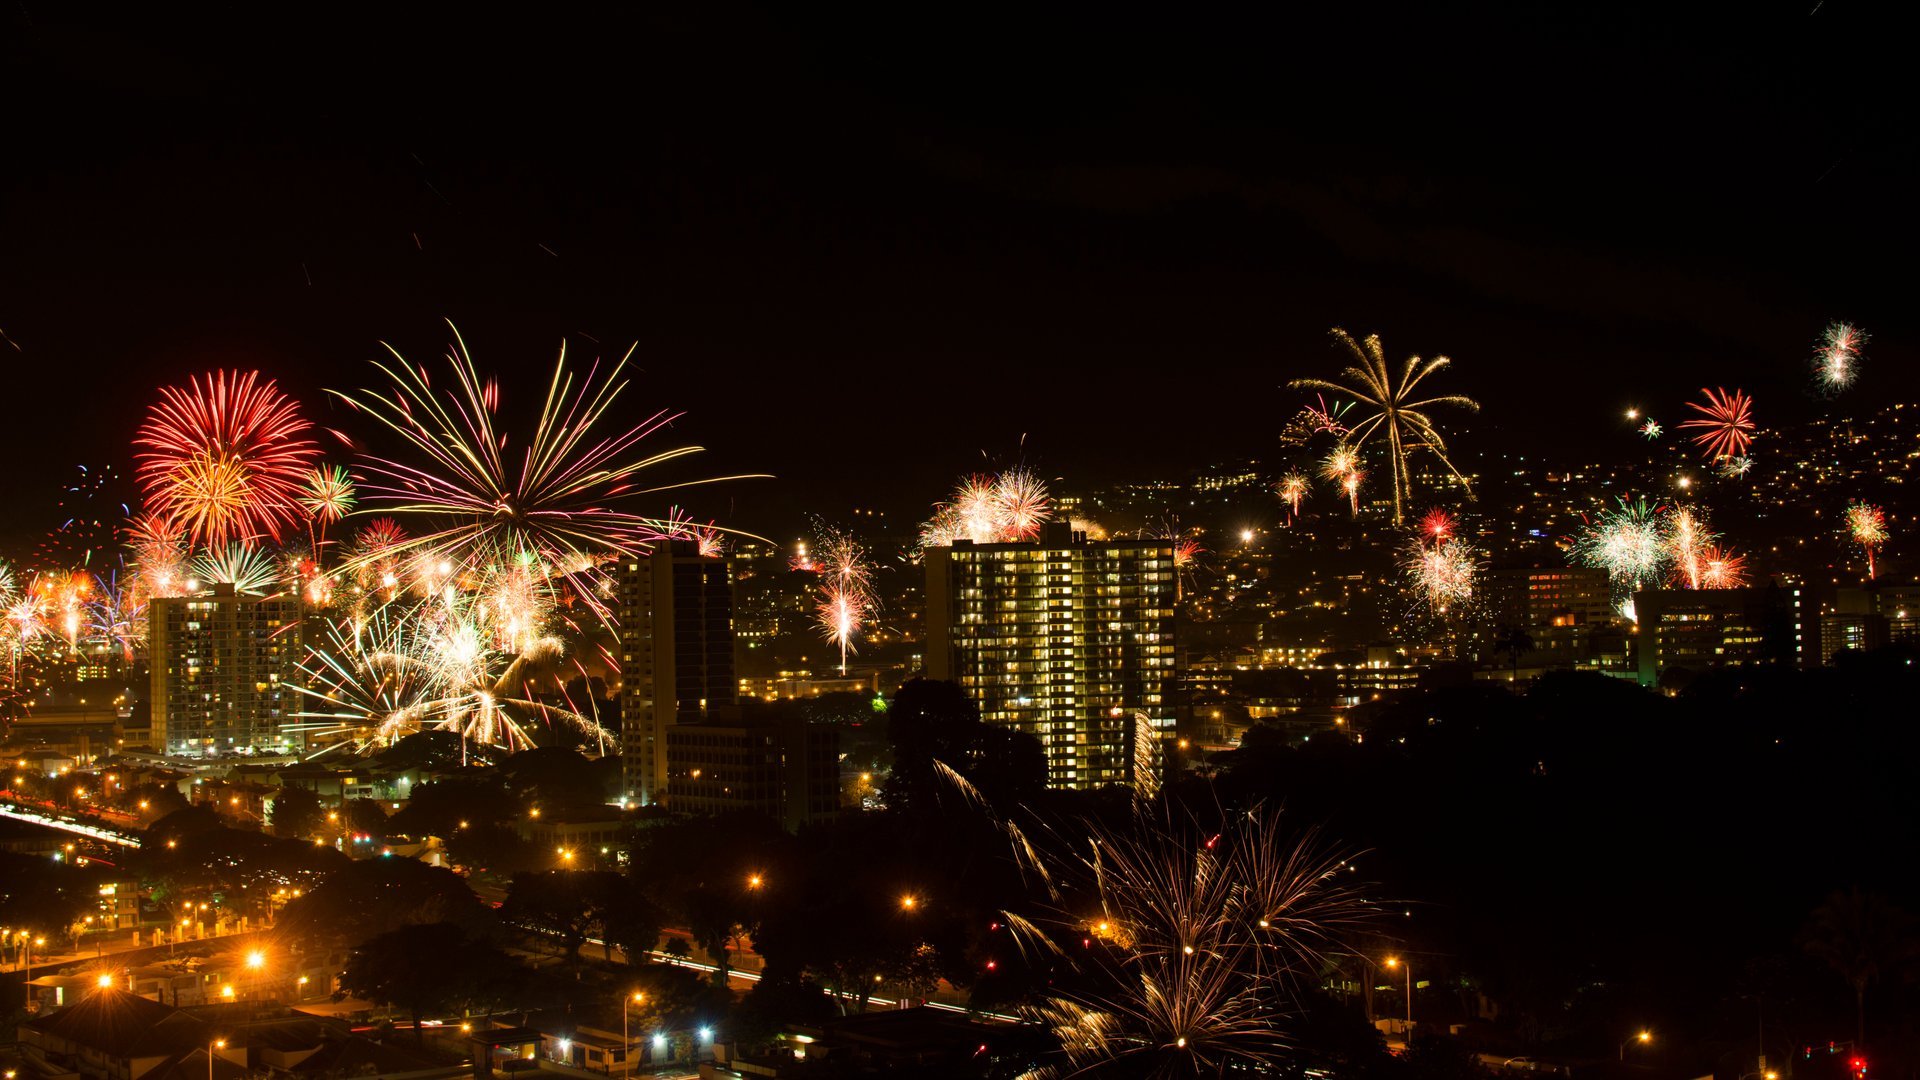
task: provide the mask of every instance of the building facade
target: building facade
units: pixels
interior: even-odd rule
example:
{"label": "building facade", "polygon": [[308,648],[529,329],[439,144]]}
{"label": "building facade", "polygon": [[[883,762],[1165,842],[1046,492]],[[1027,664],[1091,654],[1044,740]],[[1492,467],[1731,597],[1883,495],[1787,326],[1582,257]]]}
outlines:
{"label": "building facade", "polygon": [[1036,736],[1046,755],[1050,784],[1067,789],[1133,783],[1137,738],[1159,740],[1171,732],[1174,720],[1176,568],[1171,540],[1090,541],[1057,525],[1038,543],[974,545],[964,541],[927,551],[927,674],[932,678],[957,682],[980,707],[982,720]]}
{"label": "building facade", "polygon": [[839,811],[839,745],[837,729],[829,725],[808,723],[799,718],[743,718],[734,710],[723,711],[732,715],[672,726],[666,733],[669,774],[666,805],[673,812],[712,816],[730,813],[759,813],[779,821],[789,830],[830,818]]}
{"label": "building facade", "polygon": [[713,707],[733,705],[737,698],[732,581],[728,559],[700,556],[691,542],[672,541],[656,544],[648,556],[626,561],[619,576],[617,601],[622,664],[622,758],[626,792],[642,806],[664,802],[668,782],[667,733],[674,724],[699,722]]}
{"label": "building facade", "polygon": [[1638,677],[1643,685],[1657,685],[1663,673],[1676,669],[1697,673],[1719,668],[1770,665],[1803,667],[1815,664],[1818,641],[1804,588],[1797,585],[1777,584],[1741,589],[1672,589],[1644,590],[1635,594],[1635,610],[1638,617]]}
{"label": "building facade", "polygon": [[231,584],[219,584],[191,596],[154,598],[149,606],[151,671],[151,744],[163,753],[207,756],[258,749],[287,750],[291,736],[283,729],[300,706],[296,688],[303,652],[300,639],[301,612],[298,598],[237,593]]}

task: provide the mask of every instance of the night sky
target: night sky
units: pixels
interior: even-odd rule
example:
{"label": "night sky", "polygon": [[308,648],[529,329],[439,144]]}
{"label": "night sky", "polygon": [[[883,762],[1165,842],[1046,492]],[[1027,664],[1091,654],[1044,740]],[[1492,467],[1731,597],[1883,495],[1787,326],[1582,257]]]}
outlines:
{"label": "night sky", "polygon": [[7,362],[11,461],[0,482],[7,504],[43,505],[73,464],[121,461],[153,387],[217,365],[259,367],[299,394],[321,424],[349,423],[318,391],[369,385],[383,338],[418,360],[436,356],[454,319],[481,361],[531,407],[562,336],[581,359],[640,346],[633,409],[685,408],[677,435],[714,448],[698,471],[777,473],[705,508],[749,529],[783,527],[794,508],[924,507],[984,454],[1078,481],[1179,472],[1223,455],[1279,455],[1274,433],[1299,401],[1286,379],[1338,370],[1327,327],[1382,332],[1391,354],[1446,352],[1457,360],[1442,389],[1480,397],[1487,413],[1453,424],[1464,450],[1633,452],[1618,412],[1631,402],[1672,418],[1704,383],[1753,390],[1761,425],[1812,415],[1811,345],[1827,320],[1850,319],[1875,334],[1861,383],[1840,408],[1913,398],[1914,100],[1891,4],[1744,5],[1713,16],[1600,4],[1408,12],[1360,4],[1230,15],[1199,10],[897,5],[860,11],[694,4],[672,14],[555,17],[546,5],[519,5],[497,23],[460,6],[370,16],[316,4],[297,22],[244,5],[128,16],[28,1],[0,13],[0,357]]}

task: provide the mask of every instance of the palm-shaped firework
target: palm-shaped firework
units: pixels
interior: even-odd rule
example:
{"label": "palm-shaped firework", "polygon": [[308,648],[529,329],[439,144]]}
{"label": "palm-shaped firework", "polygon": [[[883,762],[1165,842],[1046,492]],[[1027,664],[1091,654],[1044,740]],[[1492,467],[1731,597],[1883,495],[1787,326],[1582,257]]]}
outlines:
{"label": "palm-shaped firework", "polygon": [[1348,427],[1342,439],[1358,448],[1377,435],[1385,440],[1392,479],[1395,524],[1401,524],[1411,490],[1408,456],[1417,449],[1430,450],[1455,478],[1464,479],[1448,458],[1445,444],[1426,411],[1435,406],[1456,406],[1477,412],[1479,403],[1459,394],[1420,399],[1415,392],[1425,378],[1451,363],[1449,357],[1410,357],[1397,373],[1390,367],[1377,334],[1358,342],[1344,330],[1336,327],[1331,334],[1351,353],[1356,362],[1343,371],[1344,382],[1308,378],[1293,380],[1294,388],[1332,391],[1350,396],[1375,411]]}

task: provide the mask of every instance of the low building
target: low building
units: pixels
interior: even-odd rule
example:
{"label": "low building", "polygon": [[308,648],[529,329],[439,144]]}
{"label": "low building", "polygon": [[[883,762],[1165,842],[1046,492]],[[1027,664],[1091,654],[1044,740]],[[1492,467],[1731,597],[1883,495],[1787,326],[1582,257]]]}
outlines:
{"label": "low building", "polygon": [[668,768],[667,808],[674,812],[707,816],[751,811],[779,820],[788,830],[829,818],[839,811],[839,732],[834,726],[808,723],[797,717],[758,716],[736,712],[732,720],[677,725],[667,732]]}
{"label": "low building", "polygon": [[1773,584],[1765,586],[1735,589],[1661,589],[1640,591],[1633,597],[1639,625],[1637,668],[1642,685],[1657,685],[1664,674],[1671,671],[1702,672],[1721,668],[1772,665],[1802,667],[1817,663],[1818,642],[1809,631],[1812,618],[1803,589],[1799,585]]}

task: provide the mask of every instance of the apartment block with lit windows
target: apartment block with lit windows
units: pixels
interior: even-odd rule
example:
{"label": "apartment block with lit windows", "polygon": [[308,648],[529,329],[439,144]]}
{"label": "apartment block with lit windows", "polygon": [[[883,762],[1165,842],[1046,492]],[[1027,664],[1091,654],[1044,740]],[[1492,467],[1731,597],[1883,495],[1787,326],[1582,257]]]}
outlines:
{"label": "apartment block with lit windows", "polygon": [[979,706],[983,720],[1035,735],[1044,749],[1052,786],[1087,788],[1134,782],[1136,738],[1158,740],[1172,731],[1176,664],[1174,629],[1177,572],[1170,540],[1089,541],[1062,524],[1051,527],[1040,542],[980,545],[963,542],[927,551],[927,675],[959,683]]}
{"label": "apartment block with lit windows", "polygon": [[290,749],[284,725],[300,708],[300,694],[295,688],[302,656],[300,600],[291,596],[263,596],[236,591],[231,584],[218,584],[188,596],[155,598],[149,605],[152,707],[151,742],[166,753],[212,756],[230,752]]}

